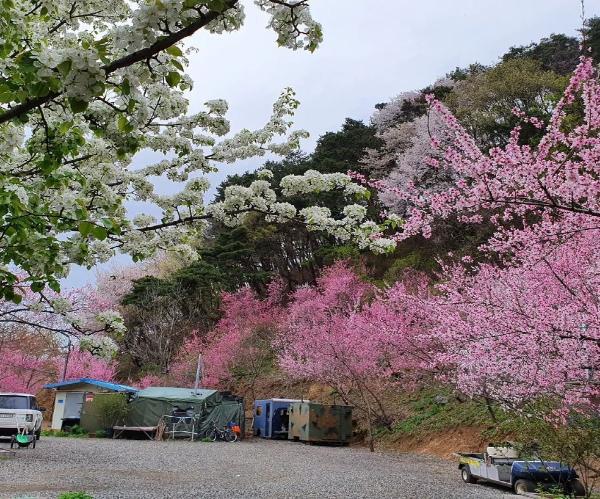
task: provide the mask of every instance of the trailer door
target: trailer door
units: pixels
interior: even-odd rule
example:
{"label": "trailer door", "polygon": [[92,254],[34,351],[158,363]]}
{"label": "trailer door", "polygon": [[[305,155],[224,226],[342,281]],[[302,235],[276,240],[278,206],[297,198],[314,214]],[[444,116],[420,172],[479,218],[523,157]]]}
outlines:
{"label": "trailer door", "polygon": [[266,402],[265,407],[265,437],[270,438],[272,437],[272,419],[271,402],[269,401],[270,402]]}

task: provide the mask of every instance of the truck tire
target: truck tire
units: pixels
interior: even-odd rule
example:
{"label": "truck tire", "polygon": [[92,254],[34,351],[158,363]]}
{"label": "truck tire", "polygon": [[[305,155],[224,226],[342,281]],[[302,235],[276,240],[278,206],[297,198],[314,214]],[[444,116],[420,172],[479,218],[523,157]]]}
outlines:
{"label": "truck tire", "polygon": [[477,482],[477,478],[473,477],[473,476],[470,471],[470,469],[468,465],[466,465],[461,468],[461,474],[462,480],[466,483],[473,484]]}
{"label": "truck tire", "polygon": [[515,493],[518,495],[524,495],[530,492],[535,492],[535,483],[529,480],[525,479],[520,479],[515,482],[514,487]]}
{"label": "truck tire", "polygon": [[570,492],[572,492],[573,493],[575,497],[582,497],[586,496],[586,490],[584,486],[580,480],[575,479],[569,482],[569,486]]}
{"label": "truck tire", "polygon": [[35,432],[35,438],[36,440],[40,440],[41,436],[41,429]]}

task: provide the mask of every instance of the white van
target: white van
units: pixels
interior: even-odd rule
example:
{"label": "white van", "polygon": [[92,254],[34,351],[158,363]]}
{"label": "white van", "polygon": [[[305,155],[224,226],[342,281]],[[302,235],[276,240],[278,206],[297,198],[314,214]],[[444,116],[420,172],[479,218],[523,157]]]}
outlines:
{"label": "white van", "polygon": [[23,393],[0,393],[0,437],[9,437],[16,434],[18,430],[24,428],[27,433],[35,433],[38,440],[41,430],[43,417],[42,412],[44,410],[39,407],[36,399],[34,395]]}

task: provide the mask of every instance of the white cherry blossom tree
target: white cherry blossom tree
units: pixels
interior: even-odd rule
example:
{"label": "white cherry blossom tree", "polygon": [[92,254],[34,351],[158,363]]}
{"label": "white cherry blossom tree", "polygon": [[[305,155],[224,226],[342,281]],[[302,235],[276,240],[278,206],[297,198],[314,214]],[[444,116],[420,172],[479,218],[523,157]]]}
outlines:
{"label": "white cherry blossom tree", "polygon": [[[161,248],[193,257],[192,244],[199,239],[205,219],[215,217],[229,224],[240,223],[248,212],[259,212],[274,220],[299,219],[315,230],[328,230],[342,239],[357,237],[361,244],[384,252],[394,244],[381,237],[381,228],[367,220],[360,204],[349,206],[343,219],[334,219],[325,208],[313,207],[297,212],[293,206],[279,202],[267,175],[247,188],[230,186],[222,202],[207,208],[202,202],[209,183],[201,176],[227,163],[268,153],[286,154],[297,148],[306,131],[293,131],[291,119],[298,105],[292,89],[285,89],[273,106],[272,116],[263,127],[230,135],[226,101],[208,100],[203,111],[189,115],[186,93],[194,83],[186,72],[188,61],[182,47],[183,41],[201,29],[220,34],[240,29],[244,20],[244,5],[236,0],[0,0],[0,296],[19,302],[21,296],[14,287],[23,277],[35,293],[47,287],[59,291],[58,279],[66,274],[72,262],[89,266],[108,259],[117,251],[127,252],[137,260],[151,256]],[[255,0],[254,5],[269,15],[268,27],[276,31],[278,44],[291,49],[316,50],[322,38],[321,26],[311,17],[308,0]],[[311,171],[303,176],[286,179],[284,189],[297,192],[341,189],[354,199],[366,196],[366,189],[354,186],[347,175],[322,175]],[[140,215],[130,220],[124,207],[127,200],[151,202],[160,208],[161,216]],[[170,197],[157,194],[152,178],[158,176],[185,183],[181,190]],[[143,148],[164,154],[164,159],[137,169],[131,169],[132,157]]]}

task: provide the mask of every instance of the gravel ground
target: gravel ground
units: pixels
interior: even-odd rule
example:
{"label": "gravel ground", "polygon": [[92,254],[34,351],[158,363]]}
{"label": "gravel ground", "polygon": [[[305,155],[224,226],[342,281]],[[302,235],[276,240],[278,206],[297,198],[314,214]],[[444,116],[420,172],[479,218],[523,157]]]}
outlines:
{"label": "gravel ground", "polygon": [[506,490],[488,485],[467,485],[462,482],[455,463],[413,454],[372,454],[361,448],[311,446],[284,441],[248,440],[240,443],[164,442],[120,440],[55,438],[42,437],[35,449],[20,449],[14,458],[0,459],[0,498],[56,498],[61,492],[85,490],[95,498],[259,498],[357,497],[380,498],[475,498],[479,499],[515,497]]}

